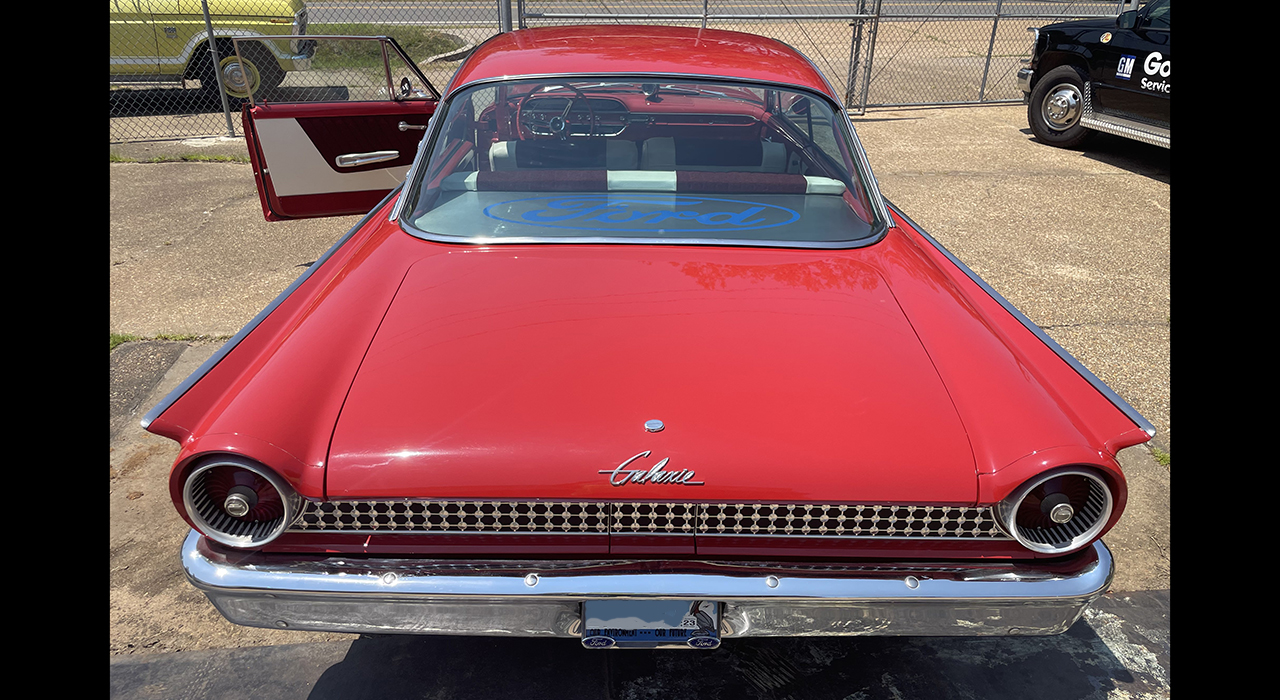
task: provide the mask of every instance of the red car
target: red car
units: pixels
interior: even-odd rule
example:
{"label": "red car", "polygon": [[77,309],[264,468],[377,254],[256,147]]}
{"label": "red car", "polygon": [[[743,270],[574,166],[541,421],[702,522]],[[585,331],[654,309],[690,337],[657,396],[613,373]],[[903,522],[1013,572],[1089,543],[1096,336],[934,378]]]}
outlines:
{"label": "red car", "polygon": [[1113,562],[1101,540],[1125,508],[1126,486],[1115,453],[1152,437],[1152,425],[881,195],[838,94],[808,59],[776,40],[732,32],[665,27],[608,26],[520,30],[489,39],[461,65],[441,96],[416,75],[389,101],[254,105],[245,109],[245,128],[267,219],[369,212],[362,221],[143,421],[148,430],[181,443],[169,484],[176,507],[193,529],[181,553],[188,576],[230,621],[253,626],[352,632],[581,637],[585,646],[716,646],[725,638],[765,635],[994,635],[1063,633],[1111,582]]}

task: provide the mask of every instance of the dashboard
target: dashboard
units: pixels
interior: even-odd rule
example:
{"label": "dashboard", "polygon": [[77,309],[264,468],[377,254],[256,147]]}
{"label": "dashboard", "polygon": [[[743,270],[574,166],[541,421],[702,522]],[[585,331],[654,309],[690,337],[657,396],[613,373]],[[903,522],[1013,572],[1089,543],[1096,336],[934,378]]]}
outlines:
{"label": "dashboard", "polygon": [[[630,121],[630,112],[622,102],[611,98],[564,96],[530,96],[521,102],[518,117],[520,125],[536,136],[618,136]],[[641,121],[648,121],[648,116],[641,116]]]}

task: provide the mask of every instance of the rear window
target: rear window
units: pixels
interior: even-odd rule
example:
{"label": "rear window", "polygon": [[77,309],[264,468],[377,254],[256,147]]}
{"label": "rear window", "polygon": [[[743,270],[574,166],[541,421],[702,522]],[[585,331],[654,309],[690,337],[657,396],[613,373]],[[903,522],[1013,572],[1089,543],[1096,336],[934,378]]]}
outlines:
{"label": "rear window", "polygon": [[827,101],[809,93],[772,87],[696,81],[654,82],[585,79],[517,81],[483,85],[461,91],[450,100],[425,162],[412,182],[404,224],[429,238],[467,242],[727,242],[833,245],[870,239],[882,228],[859,174],[843,119]]}

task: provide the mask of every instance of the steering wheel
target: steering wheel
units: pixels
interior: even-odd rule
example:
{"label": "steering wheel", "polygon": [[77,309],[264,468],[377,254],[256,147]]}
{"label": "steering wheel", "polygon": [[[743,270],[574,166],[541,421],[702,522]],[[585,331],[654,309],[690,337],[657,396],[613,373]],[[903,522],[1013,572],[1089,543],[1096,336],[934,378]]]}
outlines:
{"label": "steering wheel", "polygon": [[[594,137],[595,117],[590,101],[582,90],[568,83],[548,83],[538,85],[527,94],[521,97],[516,107],[515,122],[515,128],[518,139],[524,140],[524,130],[521,123],[521,118],[528,100],[549,87],[560,86],[571,90],[576,94],[568,102],[565,109],[560,115],[551,117],[547,125],[553,135],[558,136],[560,140],[566,140],[570,137],[569,128],[569,115],[579,97],[586,105],[588,110],[588,131],[586,138]],[[535,138],[539,135],[529,129]]]}

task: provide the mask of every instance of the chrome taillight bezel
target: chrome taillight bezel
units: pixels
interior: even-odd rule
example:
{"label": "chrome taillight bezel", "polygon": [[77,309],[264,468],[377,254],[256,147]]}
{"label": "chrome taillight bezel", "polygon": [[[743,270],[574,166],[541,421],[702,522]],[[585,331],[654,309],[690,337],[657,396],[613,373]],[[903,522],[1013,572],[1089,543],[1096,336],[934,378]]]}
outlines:
{"label": "chrome taillight bezel", "polygon": [[[218,543],[237,548],[255,548],[263,546],[276,539],[292,525],[301,512],[302,499],[287,481],[270,469],[255,461],[235,455],[219,455],[202,461],[190,469],[184,479],[182,489],[183,504],[188,516],[204,536]],[[280,517],[253,525],[231,517],[224,512],[221,505],[211,501],[207,493],[202,493],[205,478],[211,470],[220,467],[236,467],[252,472],[266,480],[279,495],[285,510]]]}
{"label": "chrome taillight bezel", "polygon": [[[1085,467],[1073,466],[1048,470],[1023,483],[1020,487],[996,505],[995,512],[997,521],[1002,530],[1021,545],[1032,551],[1045,554],[1068,554],[1084,548],[1098,537],[1111,519],[1115,501],[1110,484],[1099,472]],[[1090,481],[1090,497],[1098,496],[1097,508],[1088,513],[1077,513],[1090,519],[1088,523],[1074,521],[1054,526],[1056,543],[1047,543],[1033,538],[1041,537],[1040,533],[1025,532],[1017,524],[1017,513],[1024,499],[1037,487],[1052,479],[1065,476],[1080,476]]]}

